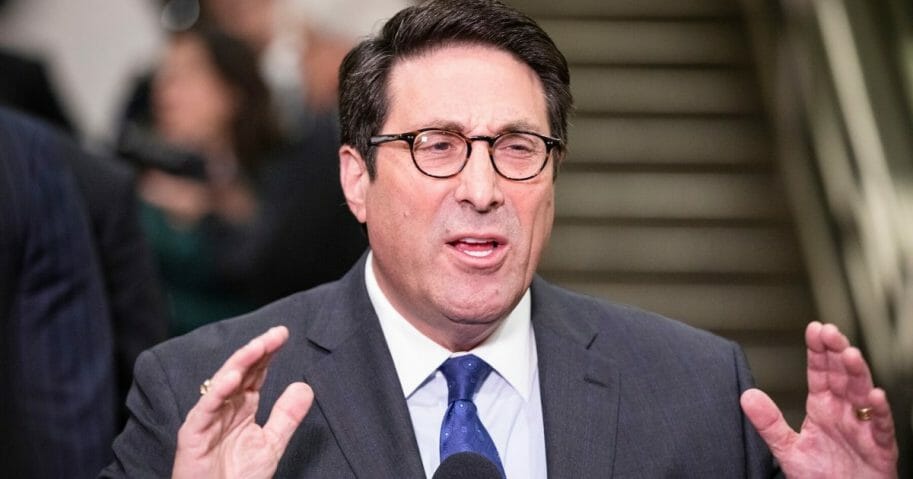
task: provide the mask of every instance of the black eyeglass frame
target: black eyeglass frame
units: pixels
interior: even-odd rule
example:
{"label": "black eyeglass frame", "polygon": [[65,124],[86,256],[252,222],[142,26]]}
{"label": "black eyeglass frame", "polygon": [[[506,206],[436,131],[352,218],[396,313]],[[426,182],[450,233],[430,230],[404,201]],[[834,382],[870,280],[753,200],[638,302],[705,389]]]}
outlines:
{"label": "black eyeglass frame", "polygon": [[[563,140],[539,134],[534,132],[518,130],[506,131],[494,136],[479,135],[468,137],[461,133],[440,128],[423,128],[410,132],[395,134],[383,134],[372,136],[368,144],[372,147],[394,141],[405,141],[409,146],[410,155],[414,165],[421,173],[433,178],[444,179],[456,176],[465,168],[472,151],[472,143],[476,141],[484,141],[488,143],[489,159],[496,173],[506,179],[514,181],[523,181],[531,179],[539,175],[545,168],[551,155],[552,150],[556,147],[563,148]],[[462,164],[457,171],[449,175],[433,175],[423,170],[415,159],[414,146],[415,139],[421,134],[430,131],[438,131],[454,135],[463,139],[467,146],[466,155]],[[492,149],[498,140],[509,134],[524,134],[534,136],[542,140],[546,147],[545,157],[538,170],[530,176],[519,178],[513,178],[506,175],[498,169]]]}

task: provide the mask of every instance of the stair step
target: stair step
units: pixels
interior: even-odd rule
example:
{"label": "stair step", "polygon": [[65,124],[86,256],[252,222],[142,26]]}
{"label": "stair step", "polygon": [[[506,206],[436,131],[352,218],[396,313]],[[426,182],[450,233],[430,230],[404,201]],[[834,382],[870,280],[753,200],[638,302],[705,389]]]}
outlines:
{"label": "stair step", "polygon": [[531,16],[540,17],[584,16],[627,17],[717,17],[738,15],[738,4],[730,0],[704,0],[700,1],[688,0],[577,0],[570,2],[556,2],[552,0],[514,0],[510,3]]}
{"label": "stair step", "polygon": [[799,285],[785,284],[722,284],[716,283],[654,284],[615,282],[563,281],[562,286],[611,301],[633,305],[728,337],[733,336],[752,338],[758,336],[798,332],[800,338],[805,324],[814,318],[814,312],[807,291]]}
{"label": "stair step", "polygon": [[552,38],[571,64],[601,65],[744,65],[750,61],[750,51],[739,23],[719,20],[679,22],[669,21],[609,21],[587,20],[544,20],[539,23]]}
{"label": "stair step", "polygon": [[667,164],[747,164],[770,163],[770,143],[761,119],[756,117],[673,117],[636,116],[608,117],[579,116],[574,119],[570,135],[568,161],[586,163],[620,163],[629,164],[635,162]]}
{"label": "stair step", "polygon": [[556,185],[556,205],[558,217],[629,219],[659,218],[667,219],[716,220],[776,220],[788,217],[788,211],[771,175],[760,173],[677,173],[653,172],[648,173],[610,172],[606,173],[563,171]]}
{"label": "stair step", "polygon": [[738,114],[755,113],[759,112],[758,93],[747,80],[751,72],[744,69],[726,68],[615,67],[576,67],[571,70],[572,90],[579,113],[702,114]]}
{"label": "stair step", "polygon": [[790,228],[773,226],[741,227],[602,225],[569,225],[561,224],[553,230],[550,246],[541,263],[541,270],[606,272],[657,273],[692,274],[772,274],[781,275],[800,274],[803,269],[795,238]]}

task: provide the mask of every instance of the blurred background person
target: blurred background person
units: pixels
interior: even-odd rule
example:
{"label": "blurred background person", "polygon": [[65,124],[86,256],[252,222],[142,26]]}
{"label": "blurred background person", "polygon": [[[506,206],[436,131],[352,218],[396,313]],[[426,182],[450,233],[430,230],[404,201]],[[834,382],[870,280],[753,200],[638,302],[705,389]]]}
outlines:
{"label": "blurred background person", "polygon": [[[364,250],[365,240],[360,228],[344,207],[335,157],[335,137],[325,139],[326,148],[303,150],[284,141],[254,51],[249,45],[205,24],[174,34],[152,83],[150,100],[151,126],[156,136],[166,144],[161,148],[127,138],[120,148],[146,165],[138,189],[146,205],[143,223],[155,249],[170,302],[173,334],[181,334],[210,321],[243,313],[271,300],[338,277]],[[163,163],[149,156],[184,157],[180,162]]]}
{"label": "blurred background person", "polygon": [[141,175],[139,193],[145,204],[143,222],[157,256],[170,302],[173,334],[180,334],[212,320],[245,312],[257,306],[253,295],[246,292],[241,278],[229,276],[217,259],[250,232],[259,205],[256,183],[273,150],[279,146],[279,133],[270,109],[268,91],[259,77],[255,54],[242,42],[210,27],[174,33],[152,83],[150,109],[154,133],[176,151],[185,151],[193,160],[191,169],[167,171],[153,164]]}
{"label": "blurred background person", "polygon": [[92,478],[111,457],[109,447],[118,426],[113,334],[101,265],[96,250],[89,214],[67,158],[79,154],[75,146],[64,137],[33,121],[0,107],[0,287],[0,429],[5,439],[0,451],[0,468],[7,477],[34,478],[70,477]]}

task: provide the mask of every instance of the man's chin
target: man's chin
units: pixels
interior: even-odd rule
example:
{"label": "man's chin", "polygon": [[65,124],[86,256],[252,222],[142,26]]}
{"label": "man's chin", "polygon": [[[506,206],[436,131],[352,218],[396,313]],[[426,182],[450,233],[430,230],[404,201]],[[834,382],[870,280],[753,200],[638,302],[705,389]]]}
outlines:
{"label": "man's chin", "polygon": [[519,301],[525,289],[514,283],[506,280],[502,275],[479,275],[472,277],[451,278],[450,285],[459,285],[451,288],[441,300],[436,302],[438,306],[438,310],[453,323],[468,326],[476,325],[481,326],[497,323],[507,317]]}
{"label": "man's chin", "polygon": [[475,303],[453,306],[449,308],[446,314],[447,318],[453,323],[468,326],[480,326],[491,325],[499,322],[508,316],[512,309],[512,305],[500,302],[495,304],[483,304]]}
{"label": "man's chin", "polygon": [[481,344],[498,329],[498,327],[503,321],[503,317],[489,318],[480,319],[480,318],[453,317],[449,319],[451,323],[451,327],[446,336],[445,342],[443,345],[452,351],[468,351],[476,347]]}
{"label": "man's chin", "polygon": [[484,326],[499,322],[505,316],[491,315],[486,315],[481,313],[477,316],[465,316],[462,314],[452,316],[448,316],[448,318],[452,323],[463,326]]}

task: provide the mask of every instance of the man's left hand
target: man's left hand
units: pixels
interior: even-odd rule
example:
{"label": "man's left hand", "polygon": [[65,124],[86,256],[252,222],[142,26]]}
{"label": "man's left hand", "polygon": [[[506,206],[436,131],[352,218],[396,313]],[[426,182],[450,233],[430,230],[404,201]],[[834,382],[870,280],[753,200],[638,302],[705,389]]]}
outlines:
{"label": "man's left hand", "polygon": [[889,405],[884,390],[874,387],[870,371],[859,350],[850,346],[848,339],[834,325],[812,322],[806,329],[809,392],[806,404],[806,417],[798,433],[790,428],[779,409],[767,395],[758,389],[749,389],[742,394],[741,403],[743,410],[778,460],[785,475],[790,478],[897,478],[898,449]]}

